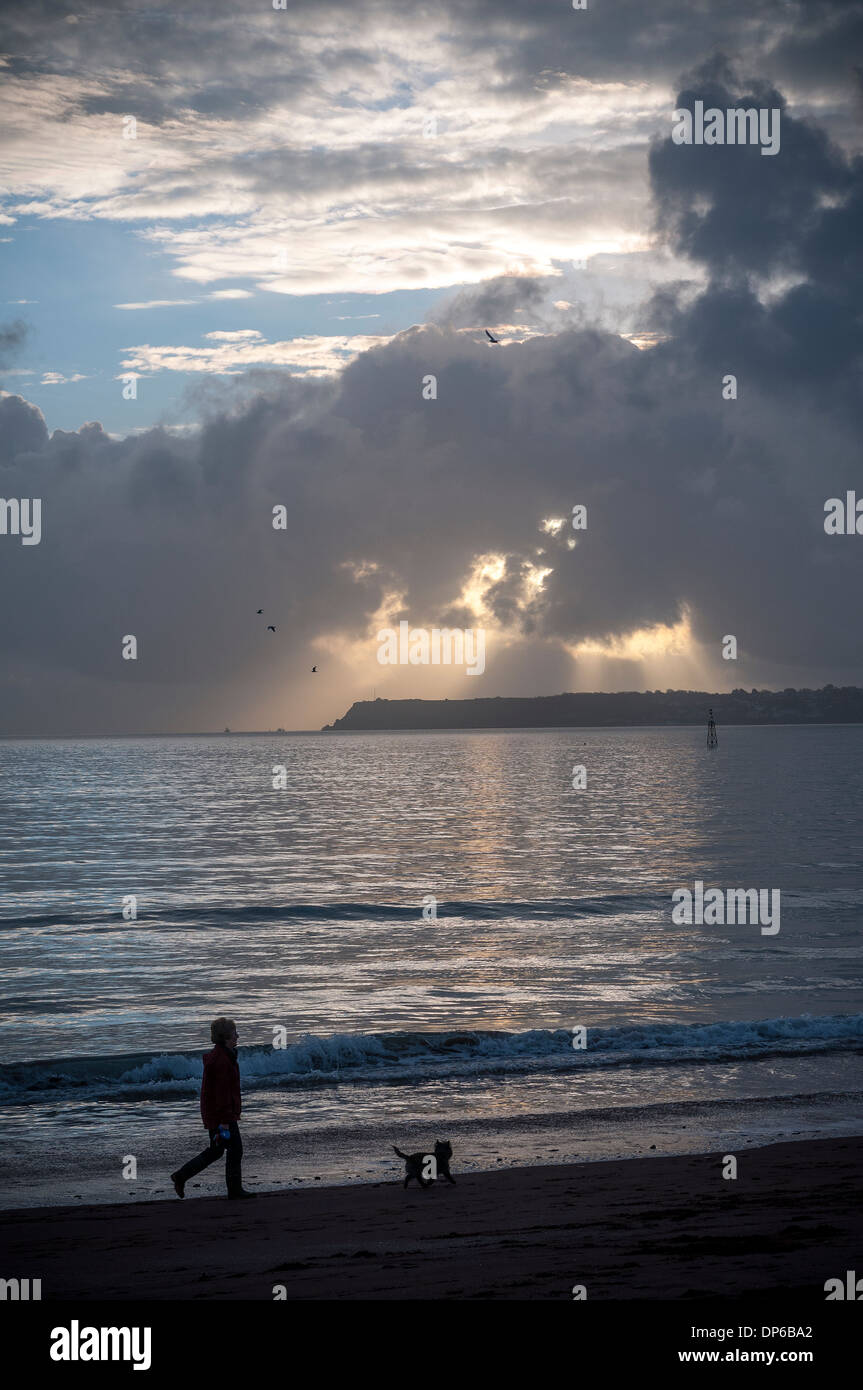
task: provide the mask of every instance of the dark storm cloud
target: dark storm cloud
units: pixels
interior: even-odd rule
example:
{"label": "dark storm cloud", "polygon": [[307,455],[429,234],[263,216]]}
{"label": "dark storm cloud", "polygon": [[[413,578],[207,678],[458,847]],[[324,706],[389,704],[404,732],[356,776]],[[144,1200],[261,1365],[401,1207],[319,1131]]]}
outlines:
{"label": "dark storm cloud", "polygon": [[[780,154],[764,159],[756,147],[713,147],[703,159],[695,146],[675,146],[668,140],[652,148],[649,167],[660,227],[671,239],[675,250],[702,264],[711,279],[706,292],[682,304],[668,288],[659,294],[646,318],[673,337],[673,345],[658,350],[660,361],[686,347],[699,366],[713,371],[735,370],[778,398],[795,392],[850,419],[861,414],[859,375],[863,357],[863,159],[847,159],[812,123],[789,114],[780,93],[774,89],[746,90],[732,85],[726,64],[712,61],[679,93],[676,106],[691,109],[696,96],[717,107],[764,105],[782,108]],[[758,291],[764,278],[783,274],[798,281],[784,292],[762,297]]]}
{"label": "dark storm cloud", "polygon": [[[725,632],[736,632],[753,669],[808,668],[814,685],[857,659],[856,588],[861,564],[854,546],[823,535],[823,501],[854,484],[859,454],[848,418],[796,390],[761,381],[757,363],[741,375],[741,400],[722,402],[718,369],[695,363],[688,334],[704,306],[697,299],[689,318],[680,310],[679,339],[647,354],[599,331],[570,331],[503,350],[433,326],[416,329],[361,357],[331,386],[291,381],[206,422],[199,436],[179,440],[160,430],[115,443],[92,427],[75,435],[38,436],[32,411],[13,397],[2,402],[26,448],[4,477],[5,494],[43,497],[44,537],[37,549],[3,543],[4,591],[27,592],[28,606],[5,606],[0,632],[14,679],[2,689],[8,727],[26,726],[36,706],[20,672],[30,672],[44,706],[46,683],[56,692],[52,719],[62,720],[64,700],[78,701],[94,727],[129,727],[187,726],[215,689],[241,674],[251,686],[271,672],[251,616],[265,594],[294,666],[313,637],[330,631],[361,638],[385,593],[402,591],[411,621],[431,626],[447,618],[477,554],[505,554],[504,574],[488,586],[487,601],[500,620],[524,627],[525,647],[509,651],[500,669],[529,692],[556,661],[537,657],[537,640],[598,638],[676,619],[689,604],[697,636],[717,646]],[[577,501],[589,506],[589,524],[574,550],[537,529],[543,517],[567,517]],[[530,563],[552,567],[543,593],[525,607],[518,596]],[[132,680],[119,661],[120,636],[137,633],[143,656]],[[273,532],[269,513],[276,502],[288,506],[288,533]],[[422,401],[421,379],[437,376],[438,400]]]}
{"label": "dark storm cloud", "polygon": [[587,10],[576,12],[558,0],[534,0],[527,6],[520,0],[454,0],[450,7],[460,39],[478,52],[492,51],[501,79],[513,87],[538,85],[539,75],[551,83],[558,71],[606,81],[612,59],[615,79],[651,81],[669,77],[695,64],[714,49],[734,53],[778,82],[791,77],[803,89],[822,84],[847,90],[855,81],[863,43],[863,4],[855,0],[726,0],[719,6],[712,0],[692,0],[684,6],[673,0],[647,4],[642,0],[617,0],[612,4],[592,0]]}
{"label": "dark storm cloud", "polygon": [[43,417],[37,407],[15,395],[0,396],[0,465],[10,463],[16,459],[24,459],[28,454],[40,451],[47,445],[48,436]]}
{"label": "dark storm cloud", "polygon": [[[49,0],[7,0],[0,14],[0,44],[16,63],[31,60],[45,71],[106,72],[115,69],[143,75],[156,92],[162,84],[192,86],[203,76],[195,109],[237,113],[255,102],[277,74],[288,84],[304,80],[309,55],[296,38],[313,34],[326,41],[327,64],[332,72],[371,70],[376,56],[358,42],[364,28],[394,33],[424,24],[436,25],[457,54],[492,59],[503,90],[535,90],[555,84],[561,73],[607,82],[612,62],[614,80],[653,82],[686,70],[714,49],[736,54],[777,82],[792,80],[796,87],[846,88],[856,81],[863,41],[863,4],[858,0],[746,0],[692,0],[683,8],[677,0],[614,0],[577,12],[561,0],[451,0],[433,8],[402,0],[293,0],[285,13],[232,0],[188,0],[181,6],[145,5],[138,0],[58,5]],[[234,82],[230,77],[243,71],[259,80]]]}
{"label": "dark storm cloud", "polygon": [[432,311],[432,321],[453,329],[474,327],[478,325],[512,324],[520,320],[522,311],[529,316],[536,314],[554,287],[555,277],[512,276],[494,278],[458,292]]}
{"label": "dark storm cloud", "polygon": [[824,81],[829,86],[838,79],[851,82],[861,80],[861,55],[863,51],[863,5],[853,0],[824,4],[822,0],[804,0],[797,5],[793,21],[780,26],[773,50],[778,69],[786,79],[805,88]]}
{"label": "dark storm cloud", "polygon": [[676,97],[675,108],[693,111],[695,100],[702,100],[705,108],[763,108],[780,111],[781,155],[764,158],[758,145],[727,145],[718,146],[676,145],[669,139],[656,143],[650,153],[650,173],[660,212],[660,227],[673,241],[678,251],[710,266],[714,273],[759,272],[805,269],[809,233],[821,222],[824,199],[845,196],[854,177],[844,156],[815,124],[790,114],[780,93],[767,82],[750,88],[732,88],[733,74],[726,58],[717,57],[701,67]]}

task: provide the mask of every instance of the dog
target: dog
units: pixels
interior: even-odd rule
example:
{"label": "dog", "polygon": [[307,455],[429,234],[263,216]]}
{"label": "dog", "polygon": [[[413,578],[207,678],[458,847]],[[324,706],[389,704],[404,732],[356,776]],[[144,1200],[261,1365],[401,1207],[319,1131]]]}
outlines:
{"label": "dog", "polygon": [[421,1187],[431,1187],[434,1182],[434,1176],[427,1176],[429,1164],[433,1164],[431,1171],[437,1176],[443,1176],[450,1184],[455,1185],[455,1180],[451,1174],[449,1165],[452,1154],[452,1145],[447,1141],[436,1141],[432,1155],[420,1152],[408,1155],[393,1145],[394,1152],[405,1161],[405,1170],[406,1174],[403,1186],[407,1187],[412,1178],[416,1178]]}

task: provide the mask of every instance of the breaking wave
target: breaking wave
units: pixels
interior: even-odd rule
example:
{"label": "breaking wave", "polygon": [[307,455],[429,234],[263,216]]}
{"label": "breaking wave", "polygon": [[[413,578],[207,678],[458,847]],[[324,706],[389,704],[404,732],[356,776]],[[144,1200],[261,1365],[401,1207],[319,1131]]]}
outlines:
{"label": "breaking wave", "polygon": [[[239,1061],[245,1090],[269,1090],[340,1084],[404,1084],[445,1078],[568,1071],[575,1074],[585,1069],[731,1062],[762,1057],[863,1051],[863,1014],[815,1016],[704,1024],[659,1024],[587,1028],[585,1048],[573,1047],[573,1034],[567,1030],[406,1032],[367,1034],[305,1035],[281,1048],[261,1045],[242,1048]],[[50,1093],[60,1100],[65,1092],[77,1099],[109,1099],[116,1102],[195,1093],[200,1083],[202,1064],[200,1052],[148,1053],[51,1059],[0,1066],[0,1097],[5,1105],[41,1101]]]}

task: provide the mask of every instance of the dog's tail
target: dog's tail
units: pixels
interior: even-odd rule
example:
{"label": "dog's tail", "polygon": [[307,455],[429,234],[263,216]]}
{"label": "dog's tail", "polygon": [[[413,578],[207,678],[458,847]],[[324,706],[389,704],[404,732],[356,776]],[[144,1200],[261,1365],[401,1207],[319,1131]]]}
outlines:
{"label": "dog's tail", "polygon": [[395,1153],[401,1158],[407,1160],[409,1156],[405,1154],[399,1149],[395,1146],[392,1146]]}

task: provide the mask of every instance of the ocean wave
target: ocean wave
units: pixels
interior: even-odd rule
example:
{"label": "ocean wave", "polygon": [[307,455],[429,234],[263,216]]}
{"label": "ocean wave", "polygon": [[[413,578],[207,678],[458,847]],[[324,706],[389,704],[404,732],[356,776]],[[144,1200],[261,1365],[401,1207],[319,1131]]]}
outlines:
{"label": "ocean wave", "polygon": [[[95,906],[86,913],[58,913],[0,918],[0,930],[73,927],[142,929],[149,923],[172,924],[189,929],[244,927],[269,922],[307,921],[324,923],[345,921],[422,923],[422,903],[395,904],[343,902],[227,907],[204,902],[184,907],[165,902],[152,901],[141,905],[135,922],[124,922],[118,907]],[[497,920],[516,917],[532,920],[620,915],[669,909],[669,894],[640,893],[509,901],[491,900],[466,900],[438,901],[437,920],[451,918],[470,920]]]}
{"label": "ocean wave", "polygon": [[[718,1063],[765,1057],[863,1050],[863,1013],[700,1024],[652,1024],[587,1028],[585,1048],[574,1048],[572,1031],[535,1029],[515,1033],[482,1031],[414,1032],[367,1034],[305,1035],[281,1048],[257,1045],[243,1048],[240,1059],[243,1085],[247,1091],[340,1084],[401,1084],[446,1078],[617,1067]],[[7,1104],[45,1100],[47,1092],[56,1097],[107,1099],[117,1102],[195,1093],[200,1083],[202,1064],[200,1051],[66,1058],[7,1064],[0,1067],[0,1099]]]}

